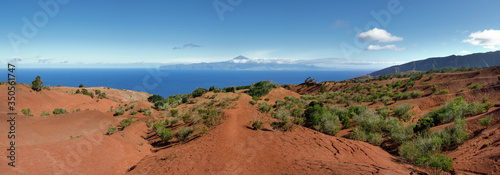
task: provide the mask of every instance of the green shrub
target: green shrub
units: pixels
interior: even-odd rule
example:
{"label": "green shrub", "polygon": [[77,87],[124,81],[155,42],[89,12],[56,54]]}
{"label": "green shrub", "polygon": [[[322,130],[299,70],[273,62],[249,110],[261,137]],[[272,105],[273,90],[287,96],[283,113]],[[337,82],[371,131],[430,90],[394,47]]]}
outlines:
{"label": "green shrub", "polygon": [[427,162],[426,164],[434,169],[435,174],[439,174],[440,170],[447,171],[448,171],[452,170],[453,158],[452,160],[449,156],[438,154],[432,156],[425,162]]}
{"label": "green shrub", "polygon": [[483,126],[488,126],[490,125],[492,121],[492,117],[490,116],[487,117],[479,119],[479,123]]}
{"label": "green shrub", "polygon": [[159,135],[162,140],[166,142],[172,139],[174,136],[171,130],[172,129],[168,129],[162,128],[164,129],[160,129]]}
{"label": "green shrub", "polygon": [[289,121],[289,117],[291,116],[290,112],[283,107],[282,108],[278,108],[274,116],[274,118],[278,119],[286,123],[290,122]]}
{"label": "green shrub", "polygon": [[420,118],[415,129],[416,132],[435,126],[445,123],[447,123],[464,116],[468,113],[475,113],[479,111],[484,111],[486,105],[483,107],[477,104],[472,104],[469,106],[463,97],[459,96],[452,101],[447,103],[440,108],[433,110],[426,115],[422,118]]}
{"label": "green shrub", "polygon": [[175,136],[179,141],[183,141],[186,140],[189,136],[191,134],[194,132],[192,128],[186,127],[185,126],[181,127],[175,134]]}
{"label": "green shrub", "polygon": [[475,84],[467,87],[470,89],[479,89],[483,86],[480,84]]}
{"label": "green shrub", "polygon": [[208,90],[200,87],[197,88],[191,93],[194,98],[201,96],[207,92],[208,92]]}
{"label": "green shrub", "polygon": [[154,105],[157,110],[164,111],[168,110],[170,107],[169,103],[164,101],[158,101],[154,103]]}
{"label": "green shrub", "polygon": [[121,108],[115,110],[115,114],[113,115],[117,116],[122,115],[124,114],[124,110]]}
{"label": "green shrub", "polygon": [[383,96],[381,99],[381,101],[385,104],[383,105],[387,105],[387,104],[391,99],[391,98],[387,96]]}
{"label": "green shrub", "polygon": [[179,110],[175,109],[174,109],[170,110],[170,112],[172,117],[176,117],[179,112]]}
{"label": "green shrub", "polygon": [[170,124],[173,125],[177,124],[179,120],[176,118],[172,118],[174,119],[170,120]]}
{"label": "green shrub", "polygon": [[408,112],[414,107],[408,103],[404,103],[402,104],[398,105],[400,106],[393,107],[394,116],[401,118],[405,121],[409,121],[407,120],[411,119],[411,113]]}
{"label": "green shrub", "polygon": [[482,102],[483,103],[489,102],[487,101],[489,100],[487,96],[483,96],[481,100]]}
{"label": "green shrub", "polygon": [[251,96],[255,96],[260,97],[265,95],[270,92],[273,88],[275,88],[279,86],[277,83],[273,84],[269,81],[261,81],[257,83],[253,83],[252,86],[250,86],[248,91],[246,93]]}
{"label": "green shrub", "polygon": [[149,108],[144,111],[144,115],[147,116],[151,115],[153,112],[154,111],[150,108]]}
{"label": "green shrub", "polygon": [[80,83],[79,88],[85,87],[81,84]]}
{"label": "green shrub", "polygon": [[369,133],[367,136],[367,142],[373,145],[378,146],[380,145],[382,141],[382,137],[381,134],[377,133]]}
{"label": "green shrub", "polygon": [[39,76],[37,76],[33,82],[32,80],[32,89],[35,91],[41,91],[43,86],[42,84],[44,83],[41,81],[41,77]]}
{"label": "green shrub", "polygon": [[115,127],[111,127],[113,126],[109,127],[107,131],[107,135],[111,135],[115,132],[117,128]]}
{"label": "green shrub", "polygon": [[270,111],[272,108],[272,106],[264,102],[258,104],[258,109],[263,112],[267,112],[266,113]]}
{"label": "green shrub", "polygon": [[233,86],[229,86],[231,87],[226,87],[222,89],[222,92],[233,92],[233,94],[236,90],[237,89]]}
{"label": "green shrub", "polygon": [[158,95],[153,95],[149,97],[148,98],[147,100],[152,103],[155,103],[159,101],[163,101],[164,99],[162,96]]}
{"label": "green shrub", "polygon": [[381,132],[384,122],[383,118],[373,113],[373,111],[369,110],[367,110],[363,112],[354,116],[353,119],[361,129],[368,133],[377,132]]}
{"label": "green shrub", "polygon": [[137,111],[133,110],[131,110],[130,113],[130,115],[134,115],[138,113]]}
{"label": "green shrub", "polygon": [[254,105],[258,102],[251,100],[248,102],[252,105]]}
{"label": "green shrub", "polygon": [[190,114],[186,114],[182,116],[182,120],[186,123],[193,121],[191,119],[191,115]]}
{"label": "green shrub", "polygon": [[435,93],[437,95],[449,94],[449,90],[448,89],[444,89],[440,91]]}
{"label": "green shrub", "polygon": [[53,114],[68,114],[69,112],[65,109],[61,108],[57,108],[53,110]]}
{"label": "green shrub", "polygon": [[131,116],[130,118],[124,119],[120,122],[120,127],[124,128],[129,126],[130,125],[135,122]]}
{"label": "green shrub", "polygon": [[360,127],[356,127],[352,129],[352,133],[350,134],[350,138],[354,140],[362,141],[364,141],[362,142],[367,141],[367,135],[364,130],[359,128]]}
{"label": "green shrub", "polygon": [[388,133],[388,136],[398,144],[402,144],[412,139],[413,137],[415,124],[409,124],[406,126],[405,126],[396,119],[397,123],[391,127]]}
{"label": "green shrub", "polygon": [[256,120],[252,122],[252,126],[253,130],[260,130],[262,128],[263,122],[258,120]]}
{"label": "green shrub", "polygon": [[344,115],[339,115],[339,118],[342,124],[342,127],[345,129],[350,128],[351,124],[350,118],[349,118],[347,114],[342,114]]}
{"label": "green shrub", "polygon": [[21,111],[24,115],[29,116],[33,116],[33,114],[31,114],[31,109],[29,108],[25,108],[27,109],[22,109]]}
{"label": "green shrub", "polygon": [[391,112],[392,111],[388,108],[390,107],[385,106],[383,107],[378,107],[375,109],[380,116],[385,117],[383,118],[389,117],[389,116]]}
{"label": "green shrub", "polygon": [[333,135],[339,132],[340,130],[340,121],[337,115],[334,110],[323,107],[323,104],[319,102],[314,101],[309,104],[309,106],[307,109],[304,113],[306,120],[306,126],[312,127],[326,134]]}
{"label": "green shrub", "polygon": [[298,117],[296,118],[294,118],[293,122],[294,124],[302,126],[304,123],[304,118]]}
{"label": "green shrub", "polygon": [[49,116],[51,114],[48,112],[42,111],[41,116]]}
{"label": "green shrub", "polygon": [[434,85],[431,89],[434,94],[438,89],[437,85]]}

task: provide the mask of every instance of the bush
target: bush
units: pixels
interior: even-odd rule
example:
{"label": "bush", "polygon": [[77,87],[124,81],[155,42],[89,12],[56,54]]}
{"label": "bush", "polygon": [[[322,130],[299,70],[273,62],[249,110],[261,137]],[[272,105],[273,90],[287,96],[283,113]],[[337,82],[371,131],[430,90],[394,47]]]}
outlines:
{"label": "bush", "polygon": [[233,92],[233,94],[236,90],[237,89],[233,86],[229,86],[231,87],[226,87],[221,90],[224,92]]}
{"label": "bush", "polygon": [[115,132],[117,128],[115,127],[111,127],[113,126],[109,127],[107,131],[107,135],[111,135]]}
{"label": "bush", "polygon": [[273,84],[269,81],[261,81],[257,83],[253,83],[252,85],[246,93],[251,96],[255,96],[260,97],[265,95],[270,92],[273,88],[275,88],[279,86],[278,84]]}
{"label": "bush", "polygon": [[337,115],[334,110],[323,107],[323,104],[319,102],[314,101],[309,104],[309,106],[307,109],[304,113],[304,114],[306,118],[306,126],[309,126],[314,128],[326,134],[333,135],[339,132],[340,130],[340,121]]}
{"label": "bush", "polygon": [[415,126],[414,124],[410,124],[406,126],[405,126],[396,119],[396,121],[397,123],[391,127],[388,133],[388,136],[398,144],[402,144],[412,139],[413,137],[414,131],[413,131]]}
{"label": "bush", "polygon": [[474,113],[482,110],[477,110],[478,106],[472,103],[470,107],[460,95],[452,101],[447,103],[440,108],[439,109],[435,109],[430,112],[422,118],[420,118],[415,129],[416,132],[441,124],[450,122],[456,119],[464,116],[468,111]]}
{"label": "bush", "polygon": [[24,115],[32,117],[30,116],[33,116],[33,114],[31,114],[31,109],[29,108],[25,108],[27,109],[22,109],[21,111]]}
{"label": "bush", "polygon": [[154,105],[155,107],[155,108],[161,111],[165,111],[169,109],[170,107],[169,103],[168,103],[164,101],[157,101],[157,103],[156,101]]}
{"label": "bush", "polygon": [[360,127],[356,127],[352,129],[352,133],[350,134],[350,138],[354,140],[363,141],[363,142],[367,140],[367,135],[364,130],[359,128]]}
{"label": "bush", "polygon": [[444,171],[448,171],[452,170],[453,158],[452,160],[449,156],[438,154],[432,156],[425,162],[427,162],[426,164],[434,169],[434,174],[441,174],[439,173],[442,169]]}
{"label": "bush", "polygon": [[353,117],[353,119],[361,129],[368,133],[377,132],[381,132],[384,121],[380,116],[374,114],[373,111],[367,110],[362,113],[358,114]]}
{"label": "bush", "polygon": [[434,93],[437,95],[449,94],[449,90],[447,89],[443,89],[445,90],[442,90],[438,92]]}
{"label": "bush", "polygon": [[57,108],[53,110],[53,114],[68,114],[68,111],[65,109],[61,108]]}
{"label": "bush", "polygon": [[375,109],[380,116],[385,117],[383,118],[389,117],[389,116],[391,112],[389,108],[390,107],[385,106],[383,107],[378,107]]}
{"label": "bush", "polygon": [[262,128],[263,122],[258,120],[256,120],[252,122],[252,126],[253,130],[260,130]]}
{"label": "bush", "polygon": [[283,107],[278,109],[277,108],[276,114],[275,112],[274,118],[278,119],[286,123],[290,122],[289,121],[289,117],[291,116],[290,112]]}
{"label": "bush", "polygon": [[191,93],[194,99],[195,98],[201,96],[207,92],[208,92],[208,90],[200,87],[197,88]]}
{"label": "bush", "polygon": [[131,116],[130,118],[124,119],[120,122],[120,126],[123,128],[124,128],[130,125],[135,122]]}
{"label": "bush", "polygon": [[158,133],[161,139],[166,142],[172,139],[174,136],[171,130],[172,129],[165,129],[163,126],[162,130],[161,128],[159,133]]}
{"label": "bush", "polygon": [[149,108],[144,111],[144,115],[147,116],[151,115],[153,112],[154,111],[150,108]]}
{"label": "bush", "polygon": [[382,141],[382,137],[381,134],[377,133],[369,133],[367,136],[367,142],[371,144],[376,146],[380,145]]}
{"label": "bush", "polygon": [[42,111],[41,116],[49,116],[51,114],[48,112]]}
{"label": "bush", "polygon": [[133,110],[131,110],[130,113],[130,115],[134,115],[138,113],[137,111]]}
{"label": "bush", "polygon": [[190,114],[186,114],[182,116],[183,123],[184,122],[186,123],[191,122],[191,115]]}
{"label": "bush", "polygon": [[117,109],[116,108],[114,116],[124,115],[122,114],[124,114],[124,110],[121,108]]}
{"label": "bush", "polygon": [[492,121],[492,117],[490,116],[487,117],[479,119],[479,123],[483,126],[488,126],[490,125]]}
{"label": "bush", "polygon": [[391,99],[391,98],[387,96],[383,96],[381,99],[381,101],[385,104],[383,105],[387,105],[387,104]]}
{"label": "bush", "polygon": [[405,121],[409,121],[407,120],[411,119],[411,114],[409,112],[413,107],[413,106],[407,103],[404,103],[400,105],[393,108],[394,116],[401,118]]}
{"label": "bush", "polygon": [[172,117],[176,117],[179,112],[179,110],[175,109],[174,109],[170,110],[170,112]]}
{"label": "bush", "polygon": [[192,129],[188,127],[182,127],[176,132],[175,137],[180,141],[182,141],[186,140],[189,136],[189,135],[193,133],[193,129]]}
{"label": "bush", "polygon": [[258,109],[263,112],[267,112],[266,113],[270,111],[272,108],[272,106],[264,102],[258,104]]}
{"label": "bush", "polygon": [[79,88],[85,87],[81,84],[80,83]]}
{"label": "bush", "polygon": [[438,89],[437,85],[434,85],[431,89],[434,94]]}
{"label": "bush", "polygon": [[39,76],[37,76],[33,82],[32,80],[32,89],[35,91],[41,91],[43,86],[42,84],[44,83],[41,81],[41,77]]}
{"label": "bush", "polygon": [[162,96],[158,95],[153,95],[149,97],[148,98],[147,100],[152,103],[155,103],[159,101],[164,101],[164,98]]}
{"label": "bush", "polygon": [[252,105],[254,105],[258,102],[251,100],[248,102]]}
{"label": "bush", "polygon": [[300,117],[296,117],[298,118],[295,118],[293,122],[294,124],[302,126],[304,123],[304,119]]}
{"label": "bush", "polygon": [[480,84],[475,84],[467,87],[470,89],[479,89],[483,86]]}
{"label": "bush", "polygon": [[170,123],[172,125],[174,125],[178,123],[178,119],[176,118],[175,118],[171,120]]}

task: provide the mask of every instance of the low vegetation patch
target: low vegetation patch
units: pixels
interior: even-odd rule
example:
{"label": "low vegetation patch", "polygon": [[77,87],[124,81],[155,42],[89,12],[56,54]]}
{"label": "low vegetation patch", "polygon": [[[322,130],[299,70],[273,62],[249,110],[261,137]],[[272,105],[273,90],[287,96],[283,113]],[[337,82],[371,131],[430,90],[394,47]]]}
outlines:
{"label": "low vegetation patch", "polygon": [[65,109],[61,108],[57,108],[53,110],[53,114],[68,114],[69,112]]}
{"label": "low vegetation patch", "polygon": [[124,128],[129,126],[133,123],[135,122],[131,116],[130,118],[124,119],[120,122],[120,127]]}
{"label": "low vegetation patch", "polygon": [[492,117],[491,116],[487,116],[487,117],[479,119],[479,123],[483,126],[488,126],[490,125],[492,121]]}
{"label": "low vegetation patch", "polygon": [[248,91],[246,91],[247,94],[253,97],[254,96],[259,97],[263,96],[267,94],[274,88],[279,87],[279,84],[275,83],[271,83],[270,81],[261,81],[257,83],[254,83],[250,86]]}
{"label": "low vegetation patch", "polygon": [[33,116],[32,112],[31,114],[31,109],[29,108],[24,108],[26,109],[22,109],[21,111],[24,115],[32,117],[30,116]]}

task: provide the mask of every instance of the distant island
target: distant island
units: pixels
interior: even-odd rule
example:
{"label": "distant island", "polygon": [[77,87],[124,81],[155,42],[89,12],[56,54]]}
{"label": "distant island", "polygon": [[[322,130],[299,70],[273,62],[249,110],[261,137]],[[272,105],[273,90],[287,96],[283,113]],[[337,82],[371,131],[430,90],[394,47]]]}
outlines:
{"label": "distant island", "polygon": [[426,71],[432,69],[437,69],[445,67],[480,67],[478,68],[498,66],[500,65],[500,51],[494,51],[496,52],[478,53],[470,54],[461,56],[453,55],[445,57],[436,57],[410,62],[400,65],[393,66],[374,72],[368,75],[374,76],[378,76],[386,74],[390,74],[399,72],[414,71]]}
{"label": "distant island", "polygon": [[226,61],[218,62],[202,63],[184,64],[166,65],[160,66],[160,69],[177,70],[319,70],[324,69],[322,70],[326,70],[329,68],[324,68],[311,65],[302,64],[298,64],[282,63],[275,61],[264,62],[259,60],[253,59],[248,58],[240,55],[230,60]]}

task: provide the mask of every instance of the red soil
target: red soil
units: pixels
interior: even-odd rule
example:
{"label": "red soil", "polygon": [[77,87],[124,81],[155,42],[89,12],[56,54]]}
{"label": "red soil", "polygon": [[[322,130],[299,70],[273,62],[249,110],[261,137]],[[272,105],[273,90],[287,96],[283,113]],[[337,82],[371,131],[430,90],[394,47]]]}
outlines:
{"label": "red soil", "polygon": [[243,93],[237,102],[237,106],[233,109],[229,109],[224,112],[226,118],[223,123],[200,138],[174,148],[167,148],[145,158],[136,166],[132,168],[131,174],[258,174],[342,174],[349,172],[360,174],[374,173],[381,174],[406,174],[410,173],[412,166],[402,164],[397,162],[397,158],[390,155],[380,148],[366,143],[325,135],[306,128],[298,128],[291,132],[281,132],[273,131],[267,126],[261,131],[250,130],[250,123],[258,113],[256,107],[247,103],[252,98]]}

